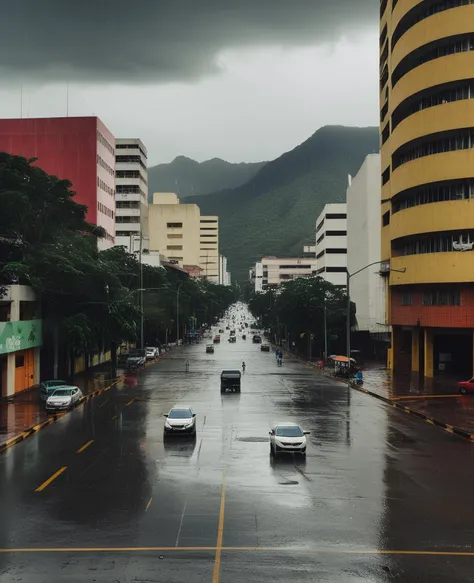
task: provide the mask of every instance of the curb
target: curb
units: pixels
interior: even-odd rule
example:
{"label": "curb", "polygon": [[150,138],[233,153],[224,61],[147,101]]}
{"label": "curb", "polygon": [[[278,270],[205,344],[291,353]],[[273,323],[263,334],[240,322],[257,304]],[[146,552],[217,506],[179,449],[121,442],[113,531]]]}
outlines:
{"label": "curb", "polygon": [[[78,406],[83,404],[102,394],[111,388],[118,382],[125,379],[126,373],[123,374],[114,379],[110,384],[105,387],[96,390],[81,398],[74,409],[58,413],[53,413],[44,421],[27,429],[21,433],[14,436],[0,445],[0,453],[23,441],[40,430],[68,414]],[[166,353],[145,364],[143,368],[157,362],[158,360],[166,355]]]}
{"label": "curb", "polygon": [[[339,379],[335,379],[340,382],[359,392],[369,395],[400,411],[418,418],[432,425],[439,427],[448,433],[456,435],[474,444],[474,433],[453,426],[426,415],[425,414],[401,404],[393,402],[391,399],[369,390],[352,382]],[[321,374],[329,378],[333,378],[332,376],[318,369],[315,370]],[[314,368],[316,366],[308,362],[308,365]]]}

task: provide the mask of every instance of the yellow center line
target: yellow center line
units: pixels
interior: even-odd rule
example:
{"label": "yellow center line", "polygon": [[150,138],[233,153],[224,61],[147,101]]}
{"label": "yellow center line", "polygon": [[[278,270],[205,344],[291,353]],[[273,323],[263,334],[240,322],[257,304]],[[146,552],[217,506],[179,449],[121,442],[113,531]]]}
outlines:
{"label": "yellow center line", "polygon": [[226,475],[224,469],[222,480],[222,484],[221,497],[219,517],[218,527],[217,542],[214,568],[213,572],[212,583],[219,583],[220,569],[221,558],[223,538],[224,528],[225,505],[226,491]]}
{"label": "yellow center line", "polygon": [[118,417],[116,415],[112,417],[112,420],[116,419]]}
{"label": "yellow center line", "polygon": [[148,502],[146,506],[145,512],[146,511],[148,510],[150,506],[152,501],[152,497],[151,497]]}
{"label": "yellow center line", "polygon": [[86,443],[80,448],[75,452],[78,454],[80,454],[81,453],[91,445],[94,441],[95,440],[91,440]]}
{"label": "yellow center line", "polygon": [[99,404],[99,408],[101,408],[106,405],[109,401],[109,399],[106,399],[100,406]]}
{"label": "yellow center line", "polygon": [[53,481],[67,469],[67,466],[65,466],[61,468],[49,478],[38,487],[35,491],[38,492],[42,491]]}
{"label": "yellow center line", "polygon": [[124,406],[128,406],[135,401],[135,398],[133,398]]}
{"label": "yellow center line", "polygon": [[260,547],[252,546],[232,547],[196,546],[194,547],[58,547],[0,548],[0,554],[15,553],[64,553],[105,552],[196,552],[212,552],[216,551],[231,552],[256,552],[279,553],[283,552],[294,553],[333,554],[348,555],[396,555],[456,557],[474,557],[474,551],[438,551],[420,550],[364,549],[315,548],[307,547]]}

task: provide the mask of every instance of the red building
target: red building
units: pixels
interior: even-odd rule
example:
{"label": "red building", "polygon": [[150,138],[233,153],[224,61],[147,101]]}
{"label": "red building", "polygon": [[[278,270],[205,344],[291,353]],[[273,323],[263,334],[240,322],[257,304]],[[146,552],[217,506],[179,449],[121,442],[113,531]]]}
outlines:
{"label": "red building", "polygon": [[115,137],[97,117],[68,117],[66,118],[44,118],[0,119],[0,150],[16,155],[37,159],[35,164],[48,173],[72,182],[72,187],[76,194],[75,201],[88,206],[88,221],[104,228],[107,233],[107,238],[99,241],[99,248],[112,247],[115,239]]}

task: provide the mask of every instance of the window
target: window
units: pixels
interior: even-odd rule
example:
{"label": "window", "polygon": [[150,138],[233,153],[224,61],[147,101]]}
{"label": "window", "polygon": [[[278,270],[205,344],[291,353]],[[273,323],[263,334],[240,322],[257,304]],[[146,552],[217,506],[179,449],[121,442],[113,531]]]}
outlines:
{"label": "window", "polygon": [[460,291],[451,289],[448,288],[444,289],[442,288],[424,292],[423,297],[423,306],[460,306],[461,302]]}
{"label": "window", "polygon": [[436,182],[409,189],[398,194],[392,201],[392,213],[419,205],[440,202],[474,198],[474,178],[464,179],[466,180]]}
{"label": "window", "polygon": [[435,234],[415,236],[408,239],[403,239],[393,245],[393,249],[400,252],[401,255],[425,254],[432,253],[455,252],[454,244],[459,243],[463,243],[468,244],[474,241],[474,231],[465,231],[463,232],[447,232]]}
{"label": "window", "polygon": [[379,44],[380,48],[382,48],[384,44],[387,37],[387,24],[385,24],[379,39]]}
{"label": "window", "polygon": [[474,50],[474,35],[470,33],[447,37],[424,45],[413,51],[401,60],[395,69],[392,75],[392,89],[396,85],[401,78],[414,69],[427,62],[449,55]]}
{"label": "window", "polygon": [[140,217],[138,216],[116,216],[116,223],[140,223]]}
{"label": "window", "polygon": [[347,214],[345,213],[334,213],[330,214],[327,214],[325,218],[328,219],[345,219],[347,218]]}
{"label": "window", "polygon": [[217,236],[217,234],[202,234],[199,236],[203,237],[210,238],[216,238]]}
{"label": "window", "polygon": [[406,163],[419,158],[446,152],[474,148],[474,128],[465,128],[452,131],[440,132],[422,137],[408,142],[396,150],[392,157],[392,166],[394,170],[400,166]]}
{"label": "window", "polygon": [[141,176],[139,170],[117,170],[116,175],[117,178],[140,178]]}
{"label": "window", "polygon": [[380,121],[382,122],[385,118],[388,112],[388,99],[387,99],[381,111],[381,116]]}
{"label": "window", "polygon": [[182,250],[183,248],[183,246],[181,245],[167,245],[167,250]]}
{"label": "window", "polygon": [[319,259],[325,255],[325,250],[321,251],[316,257],[316,259]]}
{"label": "window", "polygon": [[457,7],[470,4],[474,4],[474,0],[439,0],[434,2],[425,0],[417,5],[406,13],[401,19],[394,30],[391,41],[392,50],[403,35],[411,28],[421,21],[433,15],[446,10]]}
{"label": "window", "polygon": [[403,291],[401,297],[401,305],[404,306],[411,306],[412,304],[412,296],[411,291]]}
{"label": "window", "polygon": [[140,155],[117,155],[116,158],[116,162],[117,164],[124,163],[128,163],[139,164],[146,172],[147,168],[147,167],[143,162]]}
{"label": "window", "polygon": [[385,185],[390,179],[390,166],[388,166],[385,170],[382,175],[382,185]]}
{"label": "window", "polygon": [[442,84],[422,90],[404,100],[395,110],[392,115],[392,129],[394,129],[406,118],[420,111],[433,107],[461,100],[474,98],[474,79],[471,79]]}
{"label": "window", "polygon": [[318,244],[323,241],[323,240],[325,236],[324,232],[317,240],[317,244]]}
{"label": "window", "polygon": [[388,0],[381,0],[380,9],[380,18],[382,18],[385,12],[387,6]]}
{"label": "window", "polygon": [[203,231],[215,231],[218,229],[215,227],[200,227],[200,230]]}
{"label": "window", "polygon": [[183,235],[181,234],[168,233],[167,236],[167,238],[172,239],[182,239],[183,237]]}
{"label": "window", "polygon": [[24,366],[24,355],[16,355],[15,358],[15,368],[20,368]]}
{"label": "window", "polygon": [[347,273],[347,268],[345,267],[326,267],[325,270],[328,273]]}
{"label": "window", "polygon": [[181,228],[183,227],[183,223],[182,222],[178,223],[174,223],[170,222],[168,223],[167,224],[167,228]]}
{"label": "window", "polygon": [[137,232],[133,231],[116,231],[116,237],[129,237],[133,234],[137,234],[138,236],[138,230]]}
{"label": "window", "polygon": [[347,236],[347,231],[343,230],[339,230],[329,231],[329,230],[325,232],[326,236]]}
{"label": "window", "polygon": [[388,211],[384,213],[382,217],[382,226],[388,226],[390,223],[390,211]]}
{"label": "window", "polygon": [[116,208],[119,209],[139,209],[140,203],[137,201],[117,201],[116,204]]}
{"label": "window", "polygon": [[381,74],[380,79],[380,90],[381,92],[387,83],[389,74],[388,73],[388,67],[386,63]]}
{"label": "window", "polygon": [[324,251],[328,254],[347,254],[347,249],[343,248],[328,248]]}
{"label": "window", "polygon": [[382,132],[381,138],[382,142],[382,146],[387,141],[390,135],[390,119],[386,124]]}
{"label": "window", "polygon": [[218,220],[216,219],[210,220],[202,219],[201,218],[200,223],[209,223],[216,224],[217,226]]}
{"label": "window", "polygon": [[323,219],[316,228],[316,233],[320,231],[322,228],[324,224],[324,219]]}

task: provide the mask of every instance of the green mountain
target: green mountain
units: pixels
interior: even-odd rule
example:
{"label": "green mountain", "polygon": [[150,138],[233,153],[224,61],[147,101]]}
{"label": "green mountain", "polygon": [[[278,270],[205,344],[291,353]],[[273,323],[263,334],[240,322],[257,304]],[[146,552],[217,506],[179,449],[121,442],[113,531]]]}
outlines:
{"label": "green mountain", "polygon": [[152,202],[153,192],[175,192],[183,199],[193,195],[202,195],[226,189],[239,187],[254,177],[257,172],[264,166],[266,162],[250,163],[241,163],[235,164],[216,158],[200,163],[183,156],[178,156],[171,163],[154,166],[148,169],[149,198]]}
{"label": "green mountain", "polygon": [[263,256],[302,256],[304,244],[314,244],[316,219],[326,202],[345,202],[348,174],[355,175],[367,154],[379,151],[379,131],[377,127],[362,128],[338,126],[325,126],[317,131],[307,140],[291,151],[268,163],[251,179],[240,187],[203,196],[190,197],[185,201],[197,203],[203,214],[218,215],[220,220],[220,242],[221,252],[228,257],[230,271],[234,280],[243,281],[248,279],[248,269]]}

